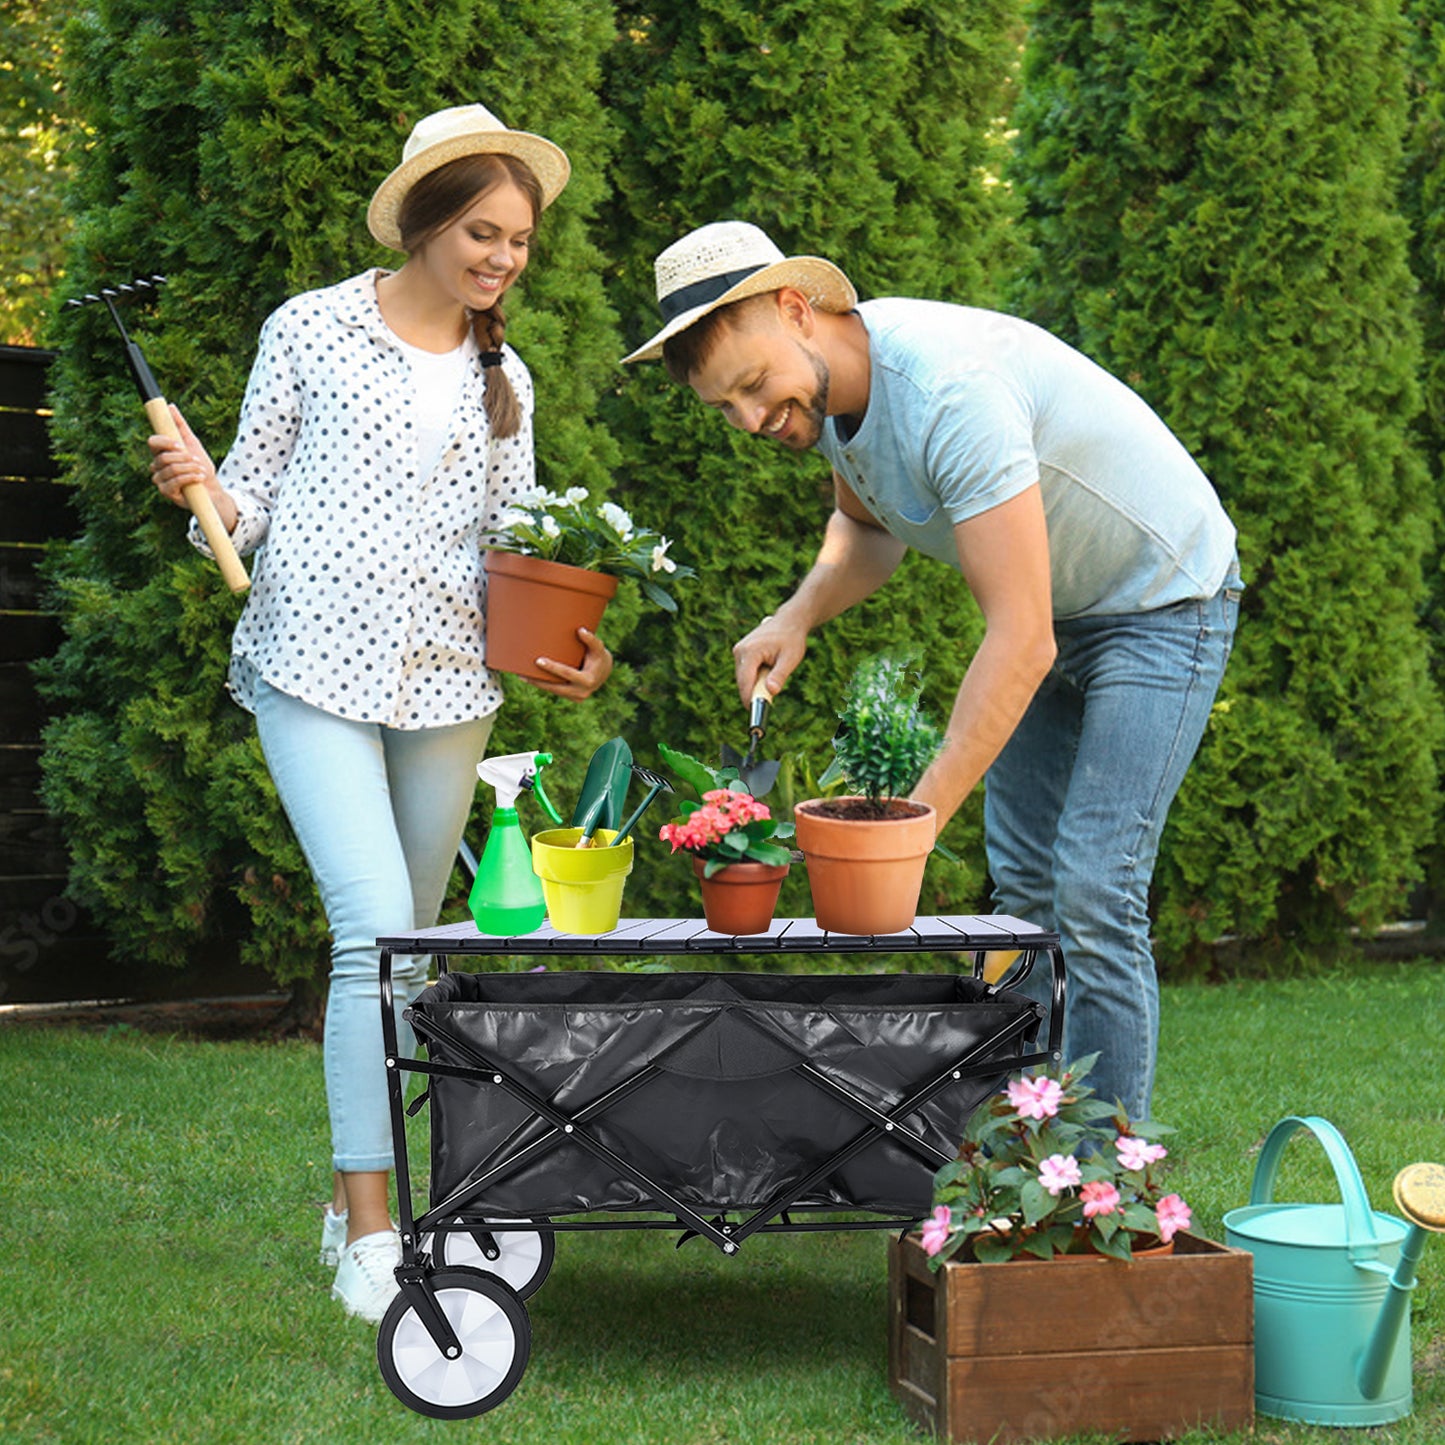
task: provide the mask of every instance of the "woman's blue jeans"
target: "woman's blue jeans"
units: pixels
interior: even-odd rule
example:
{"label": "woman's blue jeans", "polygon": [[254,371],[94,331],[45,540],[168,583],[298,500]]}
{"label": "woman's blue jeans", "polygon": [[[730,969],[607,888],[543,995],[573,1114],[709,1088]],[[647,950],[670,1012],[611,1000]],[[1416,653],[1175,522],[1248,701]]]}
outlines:
{"label": "woman's blue jeans", "polygon": [[[255,699],[258,730],[268,768],[317,884],[332,936],[332,967],[324,1033],[324,1060],[335,1169],[348,1172],[388,1170],[394,1161],[381,1028],[378,937],[406,933],[435,924],[477,785],[476,765],[483,757],[492,722],[490,717],[441,728],[405,731],[345,720],[262,684]],[[415,1052],[415,1038],[400,1013],[424,986],[428,955],[406,955],[392,959],[399,1046],[407,1056]]]}
{"label": "woman's blue jeans", "polygon": [[[1060,933],[1067,971],[1064,1046],[1066,1062],[1096,1051],[1101,1055],[1089,1082],[1105,1101],[1120,1101],[1134,1120],[1148,1118],[1157,1055],[1158,985],[1150,937],[1148,894],[1165,818],[1203,735],[1231,648],[1238,614],[1239,580],[1233,573],[1216,596],[1135,615],[1091,617],[1056,622],[1057,661],[986,779],[985,820],[988,859],[998,910]],[[1044,1000],[1043,980],[1029,980],[1023,990]]]}

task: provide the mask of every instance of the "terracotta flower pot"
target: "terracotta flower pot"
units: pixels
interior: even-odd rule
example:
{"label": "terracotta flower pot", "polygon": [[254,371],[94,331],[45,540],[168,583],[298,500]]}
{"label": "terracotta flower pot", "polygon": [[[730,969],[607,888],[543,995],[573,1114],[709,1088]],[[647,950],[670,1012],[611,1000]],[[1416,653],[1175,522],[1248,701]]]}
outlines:
{"label": "terracotta flower pot", "polygon": [[728,865],[709,878],[704,876],[705,860],[693,857],[692,864],[701,886],[704,916],[710,930],[717,933],[740,935],[766,932],[770,927],[782,883],[791,868],[788,864],[772,865],[756,862],[742,862]]}
{"label": "terracotta flower pot", "polygon": [[795,807],[796,843],[805,856],[815,918],[820,928],[837,933],[863,936],[903,932],[915,919],[927,857],[935,841],[935,810],[930,806],[896,798],[886,819],[860,819],[828,815],[834,804],[857,803],[858,798],[810,799]]}
{"label": "terracotta flower pot", "polygon": [[615,595],[619,580],[611,575],[515,553],[489,550],[485,556],[487,587],[485,659],[488,668],[546,681],[550,675],[535,667],[539,656],[580,668],[586,651],[577,634],[578,626],[596,632],[607,603]]}

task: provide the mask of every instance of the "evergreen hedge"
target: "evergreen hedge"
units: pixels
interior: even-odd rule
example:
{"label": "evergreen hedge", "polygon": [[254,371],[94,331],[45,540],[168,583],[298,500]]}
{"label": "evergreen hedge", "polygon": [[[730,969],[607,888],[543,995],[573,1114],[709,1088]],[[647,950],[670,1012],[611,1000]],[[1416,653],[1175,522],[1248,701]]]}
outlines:
{"label": "evergreen hedge", "polygon": [[[170,277],[153,307],[127,303],[127,320],[165,389],[219,458],[230,443],[261,320],[286,296],[398,258],[377,248],[365,229],[365,205],[417,118],[440,106],[481,99],[513,126],[542,130],[569,150],[577,179],[544,219],[533,265],[509,301],[509,332],[537,379],[540,475],[605,488],[615,448],[590,418],[620,345],[586,222],[600,201],[613,132],[597,97],[600,56],[611,35],[610,7],[571,0],[457,0],[444,7],[378,7],[363,0],[278,0],[266,6],[197,6],[182,0],[108,0],[68,30],[66,52],[72,100],[93,136],[77,156],[76,243],[68,269],[75,292],[158,271]],[[177,964],[203,939],[239,935],[244,960],[265,965],[280,982],[311,986],[324,965],[325,931],[313,888],[264,768],[251,721],[223,692],[229,638],[240,605],[184,540],[184,516],[158,499],[147,478],[146,427],[105,311],[94,306],[61,315],[55,431],[86,522],[82,540],[61,550],[53,572],[68,634],[43,683],[59,715],[47,732],[43,790],[73,849],[72,891],[105,922],[123,955]],[[515,682],[492,746],[504,750],[551,745],[564,760],[559,795],[627,710],[627,673],[586,706],[559,704]],[[622,605],[608,627],[625,634],[629,609]]]}
{"label": "evergreen hedge", "polygon": [[[1401,205],[1411,229],[1411,264],[1419,286],[1417,311],[1423,339],[1423,407],[1419,420],[1420,443],[1434,470],[1437,507],[1445,494],[1445,0],[1408,0],[1406,11],[1410,27],[1408,82],[1410,114]],[[1426,566],[1429,599],[1425,620],[1434,658],[1434,687],[1440,692],[1445,659],[1445,557],[1438,532]],[[1423,906],[1433,933],[1445,930],[1445,825],[1441,819],[1426,853],[1427,894]]]}
{"label": "evergreen hedge", "polygon": [[[603,626],[620,662],[610,686],[585,706],[558,704],[514,682],[492,748],[548,747],[562,758],[553,791],[567,802],[596,743],[620,731],[646,763],[661,740],[698,754],[746,741],[729,646],[788,591],[809,564],[831,503],[826,465],[732,432],[651,364],[623,372],[617,361],[655,327],[652,257],[690,227],[724,217],[756,221],[787,251],[827,255],[868,295],[904,294],[1003,306],[1046,324],[1141,390],[1203,461],[1239,525],[1248,586],[1239,643],[1205,746],[1167,830],[1158,878],[1160,953],[1166,959],[1225,932],[1318,940],[1391,915],[1434,838],[1442,726],[1429,649],[1441,626],[1436,494],[1442,446],[1441,0],[1201,0],[1033,0],[1021,73],[1022,0],[939,7],[908,0],[708,0],[650,9],[591,0],[464,0],[434,8],[320,0],[198,7],[179,0],[107,0],[78,11],[64,47],[71,107],[91,134],[76,151],[69,294],[158,270],[172,277],[155,304],[126,312],[164,385],[218,456],[229,442],[261,320],[285,296],[388,261],[365,234],[364,204],[420,114],[472,98],[564,145],[576,167],[509,311],[513,338],[536,376],[541,479],[611,492],[699,568],[673,623],[620,599]],[[201,940],[229,934],[281,981],[313,982],[326,952],[320,913],[245,717],[220,685],[237,604],[183,540],[183,516],[156,499],[146,477],[145,428],[105,313],[92,308],[59,316],[56,432],[86,527],[54,564],[69,637],[44,680],[56,712],[44,759],[46,797],[73,844],[73,887],[130,956],[179,962]],[[764,752],[785,757],[782,802],[813,791],[848,676],[867,652],[921,646],[931,710],[945,713],[981,626],[960,579],[913,556],[880,596],[821,630],[772,714]],[[628,912],[695,913],[692,880],[655,838],[661,803],[641,830]],[[965,868],[930,865],[924,912],[985,907],[977,796],[949,829]],[[783,911],[809,911],[802,874],[789,880]],[[1019,128],[1003,186],[1010,123]]]}
{"label": "evergreen hedge", "polygon": [[[945,7],[905,0],[786,0],[764,7],[736,0],[699,0],[691,5],[621,8],[620,42],[610,55],[606,95],[623,131],[613,168],[615,204],[600,229],[629,350],[658,326],[652,263],[656,253],[696,225],[730,218],[759,224],[788,254],[821,254],[843,267],[864,296],[907,294],[989,304],[1015,256],[1008,192],[993,182],[1004,157],[1000,119],[1008,109],[1019,14],[1014,0]],[[731,429],[651,362],[631,368],[603,413],[624,451],[618,487],[653,524],[680,538],[697,570],[675,627],[645,623],[632,638],[640,685],[632,746],[641,757],[658,741],[715,759],[719,744],[746,745],[748,719],[734,685],[731,645],[789,592],[811,562],[831,507],[830,470],[815,453],[799,457]],[[772,710],[763,752],[787,763],[774,806],[808,796],[827,763],[844,687],[859,656],[884,648],[922,647],[932,708],[945,716],[978,635],[977,613],[960,579],[934,563],[913,556],[879,596],[822,629]],[[964,911],[984,905],[979,804],[976,798],[948,835],[970,865],[963,871],[932,861],[921,911]],[[665,860],[655,838],[644,842],[627,893],[628,910],[691,914],[698,906],[690,872]],[[788,879],[779,912],[811,912],[802,868]]]}
{"label": "evergreen hedge", "polygon": [[1200,459],[1239,526],[1247,590],[1236,650],[1205,744],[1167,829],[1159,872],[1158,934],[1166,955],[1227,932],[1315,941],[1394,915],[1435,825],[1441,718],[1419,616],[1427,596],[1421,569],[1436,520],[1430,477],[1412,437],[1422,351],[1397,195],[1407,108],[1398,0],[1275,0],[1265,5],[1219,0],[1186,7],[1160,0],[1037,5],[1025,60],[1017,180],[1038,254],[1017,303],[1141,390]]}

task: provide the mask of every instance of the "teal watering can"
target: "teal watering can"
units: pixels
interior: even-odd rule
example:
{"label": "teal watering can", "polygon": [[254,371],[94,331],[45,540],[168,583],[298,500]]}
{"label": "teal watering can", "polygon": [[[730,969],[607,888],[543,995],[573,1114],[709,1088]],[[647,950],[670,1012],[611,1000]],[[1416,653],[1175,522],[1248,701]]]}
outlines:
{"label": "teal watering can", "polygon": [[[1333,1426],[1373,1426],[1399,1419],[1412,1410],[1409,1301],[1427,1232],[1445,1232],[1445,1167],[1422,1163],[1403,1169],[1394,1182],[1394,1200],[1409,1222],[1371,1209],[1356,1162],[1339,1132],[1323,1118],[1289,1116],[1276,1125],[1265,1141],[1254,1175],[1249,1205],[1225,1214],[1226,1243],[1253,1253],[1256,1409],[1262,1414]],[[1339,1205],[1274,1203],[1274,1184],[1285,1143],[1300,1129],[1313,1134],[1324,1148],[1341,1192]]]}

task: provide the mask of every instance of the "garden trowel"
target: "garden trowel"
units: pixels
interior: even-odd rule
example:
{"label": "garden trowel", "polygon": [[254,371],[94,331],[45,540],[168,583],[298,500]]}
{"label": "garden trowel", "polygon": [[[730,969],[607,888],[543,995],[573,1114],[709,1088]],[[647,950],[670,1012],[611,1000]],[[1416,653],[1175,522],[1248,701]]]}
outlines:
{"label": "garden trowel", "polygon": [[598,828],[616,828],[623,816],[623,805],[632,774],[633,759],[629,745],[620,736],[602,744],[592,756],[571,819],[571,826],[582,831],[575,847],[584,848],[591,846],[593,835]]}
{"label": "garden trowel", "polygon": [[759,745],[764,735],[767,711],[774,697],[765,685],[770,668],[764,666],[758,674],[750,700],[749,731],[749,745],[746,754],[740,754],[725,742],[720,748],[720,760],[724,768],[736,768],[740,784],[755,797],[762,798],[771,789],[781,768],[781,760],[761,760],[757,757]]}

